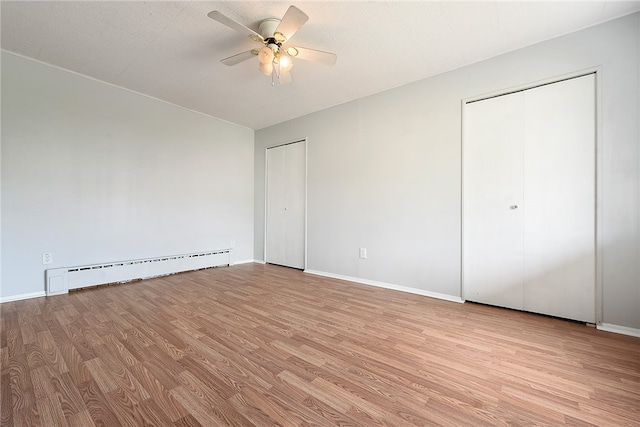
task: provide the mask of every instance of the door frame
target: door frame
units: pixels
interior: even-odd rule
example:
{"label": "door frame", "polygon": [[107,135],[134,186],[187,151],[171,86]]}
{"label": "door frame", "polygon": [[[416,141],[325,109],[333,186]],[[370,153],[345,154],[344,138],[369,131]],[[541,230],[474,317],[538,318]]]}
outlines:
{"label": "door frame", "polygon": [[305,169],[304,178],[304,230],[303,237],[304,241],[303,245],[304,255],[304,262],[303,271],[307,269],[307,218],[308,207],[307,202],[308,155],[308,150],[307,137],[299,139],[295,139],[291,141],[282,143],[278,143],[266,146],[264,150],[264,224],[264,233],[263,238],[264,244],[263,251],[265,265],[267,262],[267,218],[269,194],[268,193],[268,150],[271,149],[299,143],[303,143],[305,151],[304,165]]}
{"label": "door frame", "polygon": [[594,182],[595,204],[595,227],[594,231],[595,251],[595,319],[598,326],[602,326],[603,300],[603,253],[602,246],[603,226],[600,218],[603,218],[603,158],[602,135],[602,109],[601,105],[602,95],[602,66],[597,66],[520,85],[462,99],[461,104],[461,156],[460,160],[461,172],[460,192],[461,210],[460,222],[461,226],[460,245],[460,298],[465,302],[464,269],[464,215],[465,211],[464,194],[464,155],[465,151],[466,127],[465,115],[466,105],[470,103],[526,90],[592,74],[595,74],[595,86],[594,90],[595,98],[595,178]]}

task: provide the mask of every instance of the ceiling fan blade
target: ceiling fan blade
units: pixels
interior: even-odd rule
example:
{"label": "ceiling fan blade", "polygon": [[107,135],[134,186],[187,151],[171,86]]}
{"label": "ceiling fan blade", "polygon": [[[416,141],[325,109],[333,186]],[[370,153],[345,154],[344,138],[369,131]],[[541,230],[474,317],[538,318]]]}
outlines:
{"label": "ceiling fan blade", "polygon": [[253,49],[248,51],[247,51],[228,57],[221,60],[222,63],[228,66],[232,66],[249,59],[257,55],[259,50]]}
{"label": "ceiling fan blade", "polygon": [[276,27],[275,33],[281,33],[285,40],[277,40],[281,42],[284,42],[290,39],[309,18],[306,14],[296,7],[292,5],[288,9],[277,28]]}
{"label": "ceiling fan blade", "polygon": [[288,47],[286,50],[290,56],[304,60],[318,62],[322,63],[326,65],[332,66],[336,63],[337,59],[337,55],[333,53],[312,49],[300,47],[296,46],[297,47]]}
{"label": "ceiling fan blade", "polygon": [[209,12],[207,16],[214,20],[223,24],[230,28],[250,37],[255,41],[264,42],[263,37],[258,33],[229,17],[216,10]]}

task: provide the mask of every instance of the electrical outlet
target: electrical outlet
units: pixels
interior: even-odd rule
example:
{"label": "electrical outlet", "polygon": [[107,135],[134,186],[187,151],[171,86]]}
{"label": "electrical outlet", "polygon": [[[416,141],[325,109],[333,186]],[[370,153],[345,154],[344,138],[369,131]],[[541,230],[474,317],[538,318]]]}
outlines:
{"label": "electrical outlet", "polygon": [[362,259],[366,259],[367,257],[367,249],[365,248],[360,248],[359,251],[359,257]]}
{"label": "electrical outlet", "polygon": [[42,256],[42,261],[44,265],[49,264],[51,264],[53,261],[52,254],[50,253],[43,253]]}

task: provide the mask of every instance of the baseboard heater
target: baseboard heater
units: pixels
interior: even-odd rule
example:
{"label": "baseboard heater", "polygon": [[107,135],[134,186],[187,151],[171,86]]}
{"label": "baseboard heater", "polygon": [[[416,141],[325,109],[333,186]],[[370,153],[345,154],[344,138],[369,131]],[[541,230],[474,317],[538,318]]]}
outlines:
{"label": "baseboard heater", "polygon": [[74,289],[111,283],[122,283],[134,280],[152,278],[182,272],[214,267],[227,266],[231,264],[231,249],[219,250],[188,254],[106,263],[72,267],[49,269],[45,271],[46,289],[47,295],[63,294]]}

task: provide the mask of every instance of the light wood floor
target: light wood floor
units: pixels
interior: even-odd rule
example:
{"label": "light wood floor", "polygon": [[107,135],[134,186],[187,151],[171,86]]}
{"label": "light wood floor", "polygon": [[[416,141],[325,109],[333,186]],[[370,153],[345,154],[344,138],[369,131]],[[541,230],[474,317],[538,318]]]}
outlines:
{"label": "light wood floor", "polygon": [[175,275],[146,281],[73,292],[66,295],[7,303],[1,305],[1,426],[135,426],[148,425],[171,426],[379,426],[590,425],[611,426],[640,425],[640,339],[599,331],[582,324],[474,304],[457,304],[399,292],[318,277],[282,267],[251,264]]}

